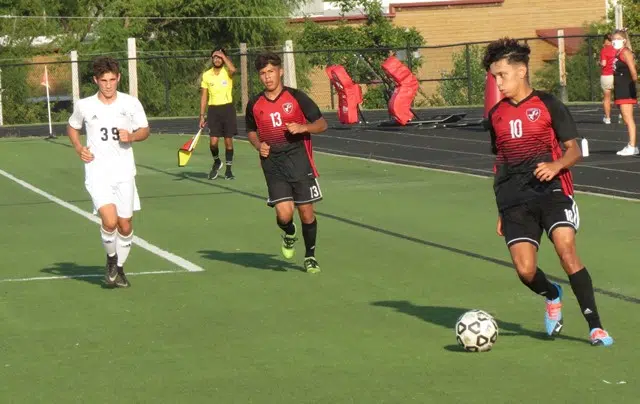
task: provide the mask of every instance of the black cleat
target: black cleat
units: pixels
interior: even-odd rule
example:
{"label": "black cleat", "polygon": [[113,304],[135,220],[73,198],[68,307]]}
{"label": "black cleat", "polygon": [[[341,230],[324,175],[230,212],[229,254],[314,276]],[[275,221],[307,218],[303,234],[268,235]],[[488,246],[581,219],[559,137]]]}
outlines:
{"label": "black cleat", "polygon": [[232,172],[231,169],[228,168],[225,173],[225,179],[230,180],[236,179]]}
{"label": "black cleat", "polygon": [[124,271],[123,267],[117,267],[117,277],[115,282],[116,286],[122,288],[126,288],[130,287],[130,284],[124,272]]}
{"label": "black cleat", "polygon": [[110,286],[114,286],[118,275],[117,262],[117,254],[111,257],[107,256],[107,260],[105,268],[105,280],[106,284]]}
{"label": "black cleat", "polygon": [[222,167],[222,163],[221,160],[217,159],[218,160],[215,160],[211,170],[209,174],[208,179],[211,180],[215,179],[218,177],[218,173],[221,167]]}

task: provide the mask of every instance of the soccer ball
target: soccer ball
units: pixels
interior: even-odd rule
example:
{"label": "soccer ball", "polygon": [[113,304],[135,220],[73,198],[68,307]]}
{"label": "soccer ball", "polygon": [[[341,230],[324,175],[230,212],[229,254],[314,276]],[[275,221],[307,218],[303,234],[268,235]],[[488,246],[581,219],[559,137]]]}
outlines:
{"label": "soccer ball", "polygon": [[463,347],[466,351],[473,352],[483,352],[491,350],[498,337],[498,327],[494,318],[486,312],[481,310],[470,310],[460,316],[456,322],[455,329],[456,339],[459,345]]}

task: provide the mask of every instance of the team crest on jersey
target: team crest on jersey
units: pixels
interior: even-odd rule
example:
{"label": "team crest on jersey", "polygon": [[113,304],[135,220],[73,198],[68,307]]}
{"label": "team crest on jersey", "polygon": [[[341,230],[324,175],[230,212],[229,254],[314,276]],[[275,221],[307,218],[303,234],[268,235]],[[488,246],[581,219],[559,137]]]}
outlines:
{"label": "team crest on jersey", "polygon": [[540,109],[536,108],[530,108],[526,110],[526,114],[528,118],[531,122],[535,122],[540,116]]}
{"label": "team crest on jersey", "polygon": [[292,112],[293,108],[293,104],[289,102],[284,104],[283,105],[283,109],[285,113],[290,114]]}

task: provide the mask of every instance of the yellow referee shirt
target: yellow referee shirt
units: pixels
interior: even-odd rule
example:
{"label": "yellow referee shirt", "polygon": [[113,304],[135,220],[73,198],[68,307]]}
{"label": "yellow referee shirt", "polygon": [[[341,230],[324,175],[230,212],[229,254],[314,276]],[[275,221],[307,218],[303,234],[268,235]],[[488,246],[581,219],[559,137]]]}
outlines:
{"label": "yellow referee shirt", "polygon": [[201,87],[208,90],[208,105],[224,105],[232,102],[232,79],[228,73],[226,68],[222,67],[217,75],[212,68],[204,72],[202,76]]}

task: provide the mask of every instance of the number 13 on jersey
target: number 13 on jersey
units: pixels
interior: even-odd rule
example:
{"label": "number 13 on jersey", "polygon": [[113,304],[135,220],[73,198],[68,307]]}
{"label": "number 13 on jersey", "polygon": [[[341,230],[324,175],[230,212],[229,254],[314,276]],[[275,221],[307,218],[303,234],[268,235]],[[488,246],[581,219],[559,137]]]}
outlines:
{"label": "number 13 on jersey", "polygon": [[274,128],[282,126],[282,121],[281,116],[279,112],[275,112],[270,114],[271,120]]}

